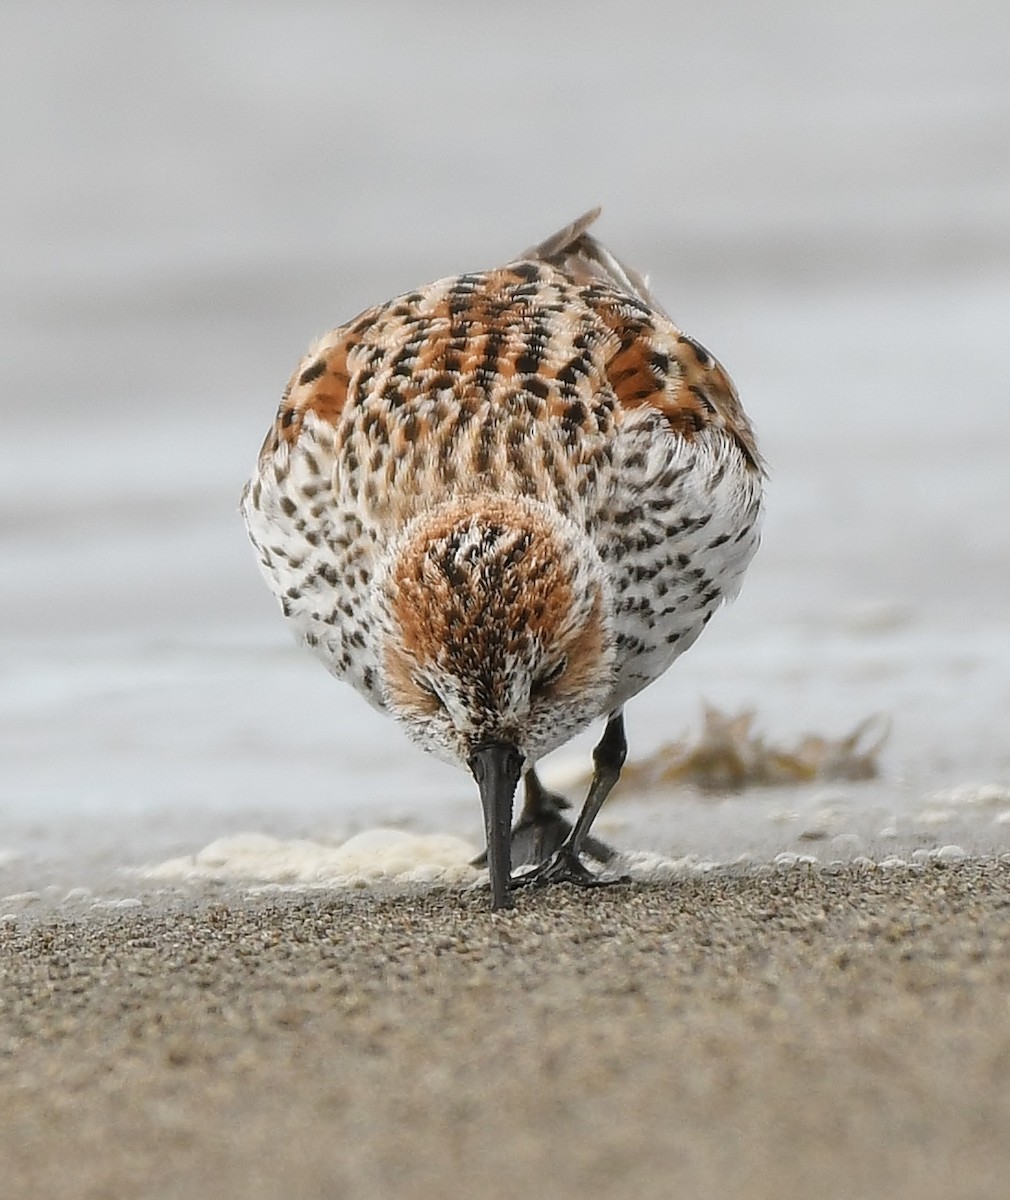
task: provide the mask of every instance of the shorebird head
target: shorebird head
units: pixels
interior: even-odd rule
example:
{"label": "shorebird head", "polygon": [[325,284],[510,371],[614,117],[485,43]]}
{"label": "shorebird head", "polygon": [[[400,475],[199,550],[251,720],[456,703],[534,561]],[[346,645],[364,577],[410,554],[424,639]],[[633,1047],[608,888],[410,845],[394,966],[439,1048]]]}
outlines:
{"label": "shorebird head", "polygon": [[382,583],[383,637],[380,665],[385,703],[413,739],[442,758],[470,765],[476,750],[488,745],[514,746],[524,762],[534,762],[605,712],[612,691],[615,653],[610,594],[598,554],[584,533],[555,511],[524,497],[493,496],[458,499],[414,518],[395,545]]}
{"label": "shorebird head", "polygon": [[479,787],[485,822],[493,908],[509,907],[510,830],[514,792],[523,769],[606,711],[613,688],[615,647],[609,591],[599,556],[587,537],[560,514],[534,501],[519,497],[487,496],[459,499],[414,518],[392,550],[380,593],[383,633],[380,669],[387,708],[425,749],[469,767]]}

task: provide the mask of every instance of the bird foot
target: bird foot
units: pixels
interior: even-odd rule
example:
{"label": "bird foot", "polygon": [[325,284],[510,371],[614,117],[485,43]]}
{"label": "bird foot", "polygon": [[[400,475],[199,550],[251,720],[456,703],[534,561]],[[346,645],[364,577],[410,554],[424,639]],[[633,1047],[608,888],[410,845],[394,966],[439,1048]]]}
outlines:
{"label": "bird foot", "polygon": [[587,868],[574,853],[562,847],[556,850],[547,860],[542,862],[531,870],[511,877],[509,886],[513,889],[529,886],[543,886],[559,883],[569,883],[583,887],[601,887],[630,882],[630,877],[625,876],[602,878]]}

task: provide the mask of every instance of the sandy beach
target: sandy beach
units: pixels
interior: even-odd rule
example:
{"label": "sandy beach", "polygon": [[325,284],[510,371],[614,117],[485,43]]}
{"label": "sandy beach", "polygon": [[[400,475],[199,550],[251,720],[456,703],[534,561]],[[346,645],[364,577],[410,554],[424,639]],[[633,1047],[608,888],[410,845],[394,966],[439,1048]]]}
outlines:
{"label": "sandy beach", "polygon": [[1010,1169],[1010,864],[990,861],[890,870],[861,867],[767,869],[647,886],[523,894],[514,913],[491,916],[483,893],[325,893],[270,902],[201,905],[158,914],[139,911],[77,921],[50,919],[4,929],[0,1021],[0,1144],[5,1200],[124,1197],[310,1197],[583,1195],[765,1197],[1002,1197]]}

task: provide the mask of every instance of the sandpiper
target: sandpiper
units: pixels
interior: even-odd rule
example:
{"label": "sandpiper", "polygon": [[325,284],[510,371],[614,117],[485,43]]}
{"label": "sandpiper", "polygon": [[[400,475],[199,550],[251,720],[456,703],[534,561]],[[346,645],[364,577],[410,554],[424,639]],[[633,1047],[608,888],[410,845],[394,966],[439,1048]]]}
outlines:
{"label": "sandpiper", "polygon": [[[508,908],[518,883],[598,883],[580,856],[606,861],[614,853],[589,831],[626,758],[623,704],[660,675],[694,642],[719,606],[735,594],[758,544],[764,473],[753,432],[730,378],[708,350],[673,324],[637,273],[623,265],[586,231],[600,211],[595,209],[501,268],[448,277],[369,309],[320,339],[297,366],[242,497],[242,512],[265,577],[299,638],[378,709],[390,715],[425,749],[470,769],[479,788],[485,823],[492,909]],[[543,789],[535,772],[536,761],[597,719],[606,717],[588,797],[573,826],[559,812],[565,802]],[[511,830],[514,792],[525,778],[525,806]],[[513,877],[513,860],[536,864]]]}

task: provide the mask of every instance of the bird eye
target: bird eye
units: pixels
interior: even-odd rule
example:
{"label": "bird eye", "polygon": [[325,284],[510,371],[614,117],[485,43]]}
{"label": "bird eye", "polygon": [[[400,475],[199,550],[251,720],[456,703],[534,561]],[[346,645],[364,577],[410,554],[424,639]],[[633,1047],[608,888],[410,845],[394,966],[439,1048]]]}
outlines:
{"label": "bird eye", "polygon": [[567,666],[566,659],[561,660],[540,674],[533,682],[531,686],[531,697],[536,698],[545,695],[553,684],[561,677]]}
{"label": "bird eye", "polygon": [[414,682],[418,689],[430,703],[433,712],[445,708],[445,703],[442,697],[439,693],[429,681],[423,678],[415,677]]}

